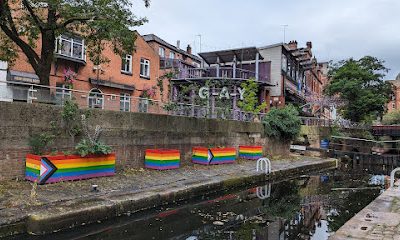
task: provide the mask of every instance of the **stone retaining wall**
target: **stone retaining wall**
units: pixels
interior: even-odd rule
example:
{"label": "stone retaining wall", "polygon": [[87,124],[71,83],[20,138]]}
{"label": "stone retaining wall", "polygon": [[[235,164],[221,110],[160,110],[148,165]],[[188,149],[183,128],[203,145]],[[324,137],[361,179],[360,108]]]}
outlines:
{"label": "stone retaining wall", "polygon": [[[117,170],[127,167],[134,168],[144,167],[144,150],[150,148],[175,148],[181,150],[182,165],[190,164],[192,146],[227,146],[238,147],[238,145],[263,145],[265,154],[280,155],[288,151],[288,146],[280,143],[269,141],[264,135],[264,130],[261,123],[250,123],[234,121],[202,119],[140,113],[132,113],[97,110],[88,110],[92,113],[88,121],[93,128],[97,123],[105,129],[100,139],[105,143],[111,145],[117,154]],[[56,106],[0,102],[0,180],[24,177],[25,155],[31,151],[28,145],[28,138],[36,133],[51,130],[50,122],[54,121],[57,126],[61,126],[61,108]],[[68,134],[63,132],[58,136],[54,145],[60,150],[73,150],[74,142],[78,142],[79,138],[72,141]]]}

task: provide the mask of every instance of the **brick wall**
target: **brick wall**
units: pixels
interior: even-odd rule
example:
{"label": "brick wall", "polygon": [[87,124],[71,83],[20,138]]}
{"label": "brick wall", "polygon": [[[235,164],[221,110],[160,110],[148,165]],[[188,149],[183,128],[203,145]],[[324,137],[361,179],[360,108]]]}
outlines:
{"label": "brick wall", "polygon": [[[287,146],[277,143],[273,143],[264,137],[264,130],[261,123],[249,123],[234,121],[201,119],[163,115],[156,115],[140,113],[129,113],[99,110],[91,110],[91,116],[89,122],[93,127],[98,124],[105,128],[100,140],[112,146],[117,155],[117,171],[127,167],[138,168],[143,166],[145,148],[176,148],[181,150],[183,161],[183,165],[190,164],[191,150],[192,146],[232,146],[236,147],[241,144],[260,144],[264,146],[265,152],[273,154],[277,151],[287,151]],[[61,124],[60,112],[62,108],[46,105],[35,105],[23,103],[15,103],[0,102],[0,170],[0,180],[24,177],[25,162],[24,157],[30,150],[28,146],[28,138],[33,134],[49,130],[51,120]],[[61,150],[72,150],[74,145],[69,137],[65,134],[61,134],[57,139],[55,145]]]}
{"label": "brick wall", "polygon": [[[137,97],[141,94],[141,90],[146,87],[156,86],[159,76],[159,58],[158,53],[153,50],[142,37],[141,35],[137,33],[137,38],[135,42],[136,49],[132,54],[132,74],[125,74],[121,72],[122,58],[114,53],[111,46],[107,46],[104,50],[102,54],[110,60],[109,62],[101,65],[102,69],[98,79],[115,83],[133,86],[136,88],[134,92],[101,86],[99,87],[89,82],[89,78],[97,79],[97,71],[93,71],[94,63],[87,57],[86,65],[80,65],[71,61],[63,60],[58,60],[57,65],[54,63],[51,70],[50,83],[51,86],[56,86],[56,83],[61,83],[64,81],[63,76],[64,69],[70,68],[77,73],[77,78],[74,84],[74,89],[78,90],[89,91],[93,88],[98,87],[103,93],[110,94],[114,94],[127,93]],[[10,70],[33,73],[35,73],[25,56],[21,51],[14,65],[10,67]],[[142,57],[150,61],[150,78],[148,79],[140,77],[140,61]],[[40,47],[38,47],[36,51],[40,52]],[[155,98],[159,100],[159,93]],[[37,45],[40,46],[40,39]]]}

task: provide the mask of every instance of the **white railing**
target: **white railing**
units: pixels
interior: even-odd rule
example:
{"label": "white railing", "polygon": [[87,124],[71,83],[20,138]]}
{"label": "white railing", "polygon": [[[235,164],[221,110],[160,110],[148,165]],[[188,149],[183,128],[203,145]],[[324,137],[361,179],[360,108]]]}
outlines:
{"label": "white railing", "polygon": [[256,166],[256,170],[257,172],[262,171],[266,173],[264,174],[268,174],[267,175],[271,173],[271,161],[267,158],[261,158],[257,160]]}
{"label": "white railing", "polygon": [[271,183],[268,184],[263,187],[257,187],[256,190],[256,194],[258,198],[263,200],[269,198],[271,194]]}
{"label": "white railing", "polygon": [[72,100],[82,109],[92,108],[115,111],[137,112],[168,115],[181,116],[200,118],[223,119],[230,120],[244,121],[248,122],[262,119],[265,114],[261,113],[257,114],[236,109],[214,107],[214,108],[199,105],[174,102],[166,102],[158,100],[132,96],[128,94],[112,94],[104,93],[99,90],[86,91],[71,89],[60,87],[46,86],[24,82],[4,81],[0,81],[0,101],[5,101],[10,102],[14,101],[38,104],[45,104],[62,106],[68,100]]}
{"label": "white railing", "polygon": [[390,188],[393,188],[394,187],[395,175],[396,172],[400,171],[400,167],[395,169],[391,172],[390,179]]}

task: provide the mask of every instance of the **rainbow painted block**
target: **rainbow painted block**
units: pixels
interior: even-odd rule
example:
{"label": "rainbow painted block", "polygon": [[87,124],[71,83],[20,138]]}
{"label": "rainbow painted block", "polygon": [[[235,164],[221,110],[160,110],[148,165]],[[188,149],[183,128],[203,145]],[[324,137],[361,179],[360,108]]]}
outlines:
{"label": "rainbow painted block", "polygon": [[241,158],[253,160],[257,160],[262,157],[263,153],[263,147],[261,146],[239,146],[239,157]]}
{"label": "rainbow painted block", "polygon": [[180,152],[179,150],[171,149],[147,149],[145,152],[145,167],[147,168],[159,170],[165,170],[176,169],[180,167]]}
{"label": "rainbow painted block", "polygon": [[236,149],[234,148],[212,148],[194,147],[192,150],[192,162],[197,164],[208,165],[227,164],[234,163],[236,159]]}
{"label": "rainbow painted block", "polygon": [[112,176],[115,175],[115,161],[116,159],[115,154],[101,155],[90,155],[83,157],[76,155],[68,155],[40,156],[31,154],[27,154],[26,159],[26,179],[33,182],[37,181],[40,184],[54,183],[64,181],[80,180],[98,177]]}

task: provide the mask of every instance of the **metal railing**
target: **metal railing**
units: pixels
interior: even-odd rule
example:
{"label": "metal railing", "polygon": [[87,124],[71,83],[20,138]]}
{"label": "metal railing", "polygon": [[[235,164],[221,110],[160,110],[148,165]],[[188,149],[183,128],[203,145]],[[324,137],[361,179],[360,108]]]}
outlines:
{"label": "metal railing", "polygon": [[391,172],[390,177],[390,188],[393,188],[394,187],[395,175],[396,172],[400,171],[400,167],[395,169]]}
{"label": "metal railing", "polygon": [[[212,67],[200,68],[181,68],[177,77],[180,79],[186,79],[205,78],[209,79],[216,78],[222,78],[243,79],[247,80],[250,79],[256,79],[256,73],[252,71],[244,69],[238,68],[235,69],[231,67],[216,67]],[[258,82],[269,82],[269,79],[265,76],[258,74]]]}
{"label": "metal railing", "polygon": [[34,104],[44,104],[62,106],[68,100],[72,100],[82,109],[90,109],[88,108],[116,111],[135,112],[181,116],[202,118],[233,120],[250,122],[256,120],[260,121],[265,114],[263,113],[257,114],[243,111],[239,109],[234,109],[202,106],[198,105],[174,102],[164,102],[157,100],[132,96],[124,94],[114,94],[104,93],[98,90],[90,92],[60,87],[53,87],[21,82],[0,81],[0,101],[17,102],[24,102]]}
{"label": "metal railing", "polygon": [[332,125],[333,125],[333,120],[317,118],[315,117],[300,117],[300,119],[302,123],[302,125],[311,126],[321,126],[328,127]]}
{"label": "metal railing", "polygon": [[264,171],[266,175],[270,174],[271,172],[271,161],[267,158],[261,158],[257,160],[256,166],[256,170],[257,172],[262,171]]}

